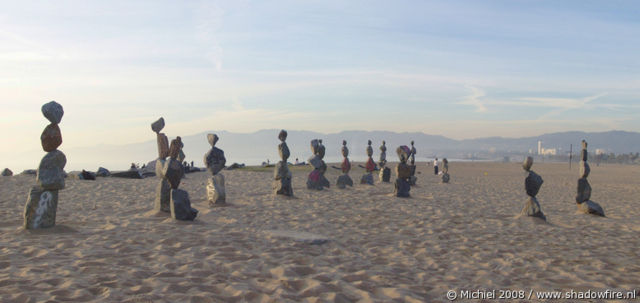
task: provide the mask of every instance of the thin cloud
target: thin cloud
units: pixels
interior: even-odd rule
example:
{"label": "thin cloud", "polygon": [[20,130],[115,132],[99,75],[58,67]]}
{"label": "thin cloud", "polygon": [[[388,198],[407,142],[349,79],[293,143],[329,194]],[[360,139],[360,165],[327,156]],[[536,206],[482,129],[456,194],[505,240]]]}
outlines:
{"label": "thin cloud", "polygon": [[465,86],[466,88],[471,90],[471,94],[465,97],[463,101],[462,101],[457,104],[464,104],[473,106],[477,109],[474,111],[482,113],[487,112],[487,109],[484,104],[481,100],[481,98],[485,96],[485,92],[482,90],[476,87],[470,86]]}

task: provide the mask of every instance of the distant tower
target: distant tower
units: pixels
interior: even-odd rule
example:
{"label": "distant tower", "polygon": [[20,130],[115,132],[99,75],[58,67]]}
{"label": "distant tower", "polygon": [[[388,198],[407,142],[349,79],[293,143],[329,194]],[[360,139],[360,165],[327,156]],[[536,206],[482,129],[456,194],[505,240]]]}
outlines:
{"label": "distant tower", "polygon": [[541,155],[542,153],[542,141],[539,140],[538,143],[538,155]]}

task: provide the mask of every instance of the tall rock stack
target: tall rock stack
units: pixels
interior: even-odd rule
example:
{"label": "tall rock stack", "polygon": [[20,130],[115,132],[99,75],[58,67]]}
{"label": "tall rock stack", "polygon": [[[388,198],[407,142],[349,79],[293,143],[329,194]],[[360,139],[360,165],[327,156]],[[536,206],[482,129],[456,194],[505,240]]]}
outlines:
{"label": "tall rock stack", "polygon": [[212,148],[205,154],[204,159],[205,165],[210,173],[212,174],[212,177],[208,178],[206,188],[208,201],[210,206],[222,205],[226,205],[226,196],[224,179],[224,175],[219,172],[225,167],[226,161],[223,151],[215,146],[219,138],[216,134],[208,134],[207,138]]}
{"label": "tall rock stack", "polygon": [[406,164],[411,151],[406,145],[404,145],[397,148],[397,152],[400,162],[396,167],[395,171],[396,173],[396,179],[394,183],[394,195],[398,197],[409,197],[410,187],[409,180],[411,171],[410,166]]}
{"label": "tall rock stack", "polygon": [[409,184],[411,185],[415,185],[417,181],[417,177],[415,175],[416,172],[415,157],[417,151],[414,145],[414,141],[412,139],[411,144],[410,155],[410,163],[409,168],[410,166],[410,171]]}
{"label": "tall rock stack", "polygon": [[372,158],[373,153],[373,149],[371,145],[372,144],[371,140],[368,140],[368,144],[366,149],[366,153],[368,157],[368,159],[365,165],[365,168],[366,172],[361,178],[361,184],[365,184],[374,185],[374,182],[372,173],[375,169],[376,165]]}
{"label": "tall rock stack", "polygon": [[170,201],[171,187],[163,172],[165,163],[165,159],[169,156],[169,144],[167,136],[163,133],[159,133],[165,127],[165,122],[162,117],[151,124],[152,131],[156,133],[157,140],[158,154],[155,164],[156,175],[160,178],[160,180],[156,189],[156,195],[154,203],[154,210],[170,213]]}
{"label": "tall rock stack", "polygon": [[443,163],[442,172],[443,172],[442,177],[442,183],[448,183],[450,179],[450,175],[448,173],[448,160],[445,158],[443,158],[442,163]]}
{"label": "tall rock stack", "polygon": [[578,207],[578,211],[589,214],[597,215],[601,216],[605,216],[604,211],[600,205],[590,200],[591,194],[591,187],[587,179],[590,172],[590,168],[587,162],[588,155],[587,148],[587,142],[584,140],[582,140],[582,146],[580,168],[580,178],[578,179],[576,201]]}
{"label": "tall rock stack", "polygon": [[342,145],[343,145],[341,151],[344,158],[341,165],[342,175],[338,177],[337,181],[337,185],[340,189],[344,189],[347,185],[349,186],[353,186],[353,182],[349,175],[348,174],[351,168],[351,165],[349,159],[348,160],[349,151],[346,145],[347,144],[346,140],[343,140]]}
{"label": "tall rock stack", "polygon": [[314,170],[309,174],[307,182],[307,188],[321,190],[325,187],[329,188],[330,184],[324,175],[327,169],[327,166],[323,160],[325,153],[325,148],[323,144],[322,145],[322,140],[315,139],[310,142],[312,152],[314,155],[309,158],[309,164],[313,166]]}
{"label": "tall rock stack", "polygon": [[169,149],[169,160],[165,161],[162,173],[169,183],[171,188],[170,195],[170,210],[172,218],[179,220],[194,220],[198,213],[196,209],[192,208],[187,192],[178,188],[180,184],[181,180],[184,175],[184,167],[178,159],[181,150],[183,146],[181,140],[178,136],[176,139],[172,140]]}
{"label": "tall rock stack", "polygon": [[24,211],[24,222],[23,227],[26,229],[33,229],[53,227],[55,224],[58,200],[58,190],[65,188],[65,173],[63,169],[66,164],[66,158],[64,154],[57,149],[62,143],[62,138],[60,129],[58,125],[61,121],[64,112],[62,106],[54,101],[42,105],[42,114],[52,123],[46,127],[41,135],[41,142],[43,150],[48,153],[42,159],[38,168],[36,178],[37,185],[30,189]]}
{"label": "tall rock stack", "polygon": [[293,196],[292,179],[292,174],[289,170],[287,161],[290,155],[290,152],[286,143],[287,133],[285,130],[281,130],[278,137],[281,142],[278,146],[278,149],[281,160],[276,164],[274,172],[274,182],[273,187],[276,195]]}
{"label": "tall rock stack", "polygon": [[379,165],[380,169],[379,176],[381,182],[390,182],[390,177],[391,173],[390,169],[386,166],[387,161],[386,158],[386,150],[387,150],[385,141],[382,141],[382,145],[380,147],[380,151]]}
{"label": "tall rock stack", "polygon": [[540,188],[543,183],[543,179],[531,169],[533,162],[533,158],[529,156],[524,160],[523,165],[523,169],[529,173],[525,180],[525,189],[528,196],[525,206],[521,212],[521,215],[525,215],[540,218],[546,220],[545,216],[541,210],[538,200],[536,198],[537,192],[538,194]]}

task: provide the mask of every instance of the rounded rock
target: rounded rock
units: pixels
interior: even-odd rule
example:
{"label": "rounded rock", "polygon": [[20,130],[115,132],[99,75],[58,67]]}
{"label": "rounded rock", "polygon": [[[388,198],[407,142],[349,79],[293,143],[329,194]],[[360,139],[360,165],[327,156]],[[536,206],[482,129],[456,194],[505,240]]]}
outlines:
{"label": "rounded rock", "polygon": [[44,151],[49,152],[56,150],[60,146],[62,142],[62,138],[60,129],[57,124],[52,123],[46,127],[41,135],[41,141],[42,147]]}
{"label": "rounded rock", "polygon": [[58,124],[60,123],[64,113],[63,107],[58,103],[54,101],[50,101],[42,106],[41,110],[43,114],[51,123]]}

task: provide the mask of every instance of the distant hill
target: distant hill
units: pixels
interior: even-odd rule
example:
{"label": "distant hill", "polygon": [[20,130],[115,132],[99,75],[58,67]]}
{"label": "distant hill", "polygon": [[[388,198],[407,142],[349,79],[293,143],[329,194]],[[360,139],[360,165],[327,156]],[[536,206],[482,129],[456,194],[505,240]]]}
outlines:
{"label": "distant hill", "polygon": [[[385,131],[347,131],[330,134],[324,134],[315,132],[289,130],[287,142],[291,151],[291,163],[296,157],[305,162],[311,155],[309,143],[313,138],[323,139],[323,143],[326,147],[326,162],[336,162],[341,160],[340,148],[343,140],[347,140],[351,159],[355,161],[366,160],[365,151],[367,140],[371,139],[374,150],[374,160],[378,158],[381,141],[386,140],[388,161],[398,161],[394,150],[401,145],[409,145],[411,140],[415,140],[415,146],[418,152],[418,160],[426,160],[436,156],[441,157],[460,158],[483,153],[487,158],[500,159],[504,154],[523,153],[537,149],[537,143],[539,139],[545,148],[557,148],[563,153],[568,152],[571,143],[576,154],[583,138],[589,142],[589,150],[593,152],[598,148],[615,153],[640,152],[640,133],[623,131],[594,132],[590,133],[576,131],[546,134],[534,137],[516,138],[493,137],[461,140],[456,140],[437,135],[433,135],[417,132],[406,132],[400,133]],[[210,148],[206,138],[206,133],[217,133],[220,138],[217,146],[224,150],[228,163],[237,162],[251,164],[258,164],[268,159],[272,162],[279,160],[277,150],[279,128],[248,133],[234,133],[226,131],[210,131],[193,135],[181,136],[185,145],[184,151],[189,162],[194,161],[195,166],[203,166],[203,155]],[[71,169],[78,169],[82,168],[94,170],[100,165],[112,169],[125,169],[133,162],[142,164],[157,158],[156,140],[150,132],[150,140],[145,142],[118,146],[114,145],[105,145],[64,150],[69,161],[67,166]],[[172,139],[179,134],[166,134]]]}

